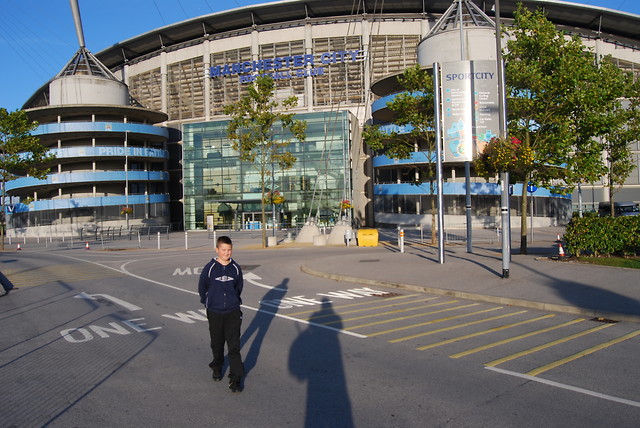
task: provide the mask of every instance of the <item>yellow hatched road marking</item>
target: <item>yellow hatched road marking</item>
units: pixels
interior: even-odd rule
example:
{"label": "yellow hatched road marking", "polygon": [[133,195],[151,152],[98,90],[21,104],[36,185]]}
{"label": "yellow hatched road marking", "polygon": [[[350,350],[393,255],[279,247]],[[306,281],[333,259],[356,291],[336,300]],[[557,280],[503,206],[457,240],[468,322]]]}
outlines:
{"label": "yellow hatched road marking", "polygon": [[640,335],[640,329],[620,337],[593,347],[587,349],[562,359],[557,361],[540,367],[530,371],[524,374],[531,376],[537,376],[537,375],[562,365],[593,353],[634,337]]}
{"label": "yellow hatched road marking", "polygon": [[[349,330],[370,326],[377,325],[414,318],[422,316],[435,314],[469,307],[480,305],[478,303],[463,305],[445,309],[407,316],[406,317],[394,318],[389,320],[385,320],[364,324],[359,325],[344,329]],[[371,336],[380,334],[382,333],[376,333],[372,334],[368,334],[367,336]],[[447,303],[458,302],[456,301],[452,301],[450,302],[444,302]]]}
{"label": "yellow hatched road marking", "polygon": [[[501,326],[496,327],[486,330],[469,334],[446,340],[429,345],[418,347],[417,350],[424,350],[444,345],[455,342],[460,341],[490,333],[526,324],[548,318],[555,316],[550,314],[548,315],[542,316],[535,318]],[[526,311],[517,312],[494,317],[479,321],[479,322],[488,321],[524,313],[528,312]]]}
{"label": "yellow hatched road marking", "polygon": [[[366,305],[377,302],[378,301],[374,301],[368,300],[368,301],[351,304],[344,305],[340,305],[332,306],[333,310],[357,306]],[[386,301],[401,299],[418,296],[418,294],[413,294],[409,295],[405,295],[387,298],[385,298],[385,302]],[[288,316],[294,316],[317,312],[317,310],[307,310],[309,311],[304,311],[288,314]]]}
{"label": "yellow hatched road marking", "polygon": [[[413,301],[374,306],[361,309],[357,309],[348,311],[340,312],[339,315],[344,315],[354,313],[376,310],[381,308],[405,305],[426,302],[437,299],[437,297],[434,297],[423,300],[417,301],[419,302]],[[337,313],[330,313],[326,314],[323,314],[315,317],[307,318],[307,320],[311,320],[320,318],[331,317],[335,317]],[[378,303],[377,301],[369,301],[368,304],[372,304]],[[419,309],[426,306],[420,306],[413,309]],[[411,309],[407,309],[407,310],[413,310]]]}
{"label": "yellow hatched road marking", "polygon": [[27,270],[29,271],[6,272],[12,282],[21,286],[36,286],[62,280],[67,281],[77,281],[97,279],[112,277],[124,276],[126,274],[109,269],[105,269],[100,267],[83,265],[57,265],[53,266],[44,266]]}
{"label": "yellow hatched road marking", "polygon": [[[351,318],[342,319],[329,322],[321,324],[328,325],[335,323],[338,323],[376,317],[392,314],[406,312],[426,308],[440,306],[453,303],[458,303],[457,299],[452,301],[443,302],[427,305],[423,305],[418,307],[412,308],[393,311],[390,311],[363,316]],[[415,317],[420,316],[425,314],[419,314],[395,319],[403,319]]]}
{"label": "yellow hatched road marking", "polygon": [[490,362],[485,364],[485,366],[490,367],[494,367],[508,361],[546,349],[559,344],[564,343],[577,338],[596,332],[605,328],[610,327],[615,324],[606,324],[587,330],[550,342],[501,358]]}
{"label": "yellow hatched road marking", "polygon": [[456,354],[450,355],[450,358],[458,358],[498,346],[515,341],[550,331],[570,325],[580,322],[585,321],[585,319],[575,319],[575,320],[538,330],[510,338],[505,339],[495,342],[484,345],[465,351]]}
{"label": "yellow hatched road marking", "polygon": [[[429,331],[425,331],[420,333],[413,334],[410,336],[405,336],[390,340],[389,343],[395,343],[402,342],[406,340],[414,339],[417,337],[427,336],[434,333],[439,330],[433,330]],[[445,318],[447,319],[451,319],[469,317],[473,315],[483,314],[487,312],[496,311],[500,309],[504,309],[504,306],[497,306],[494,308],[484,309],[480,311],[472,312],[467,314],[457,315],[454,317]],[[459,327],[455,324],[454,326],[440,329],[441,331],[451,330]],[[415,327],[419,327],[425,325],[433,324],[433,322],[429,321],[424,323],[416,324]],[[393,330],[397,331],[405,330],[414,326],[405,326]],[[469,324],[480,322],[485,320],[479,321],[473,321]],[[500,319],[501,318],[507,315],[500,315]]]}

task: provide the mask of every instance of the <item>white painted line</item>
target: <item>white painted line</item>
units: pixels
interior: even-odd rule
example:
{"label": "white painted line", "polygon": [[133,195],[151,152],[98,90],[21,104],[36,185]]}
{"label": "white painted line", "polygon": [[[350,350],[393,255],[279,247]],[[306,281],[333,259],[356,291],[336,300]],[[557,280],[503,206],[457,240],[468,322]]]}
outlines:
{"label": "white painted line", "polygon": [[258,282],[257,280],[261,280],[262,278],[252,272],[246,272],[243,277],[247,281],[259,287],[265,288],[271,290],[286,291],[289,289],[280,287],[274,286],[272,286]]}
{"label": "white painted line", "polygon": [[636,407],[640,407],[640,402],[630,400],[616,397],[568,385],[520,373],[506,370],[494,367],[485,366],[485,369],[517,377],[559,388],[564,389],[599,398]]}
{"label": "white painted line", "polygon": [[352,332],[331,327],[326,325],[310,322],[306,320],[299,319],[276,313],[274,313],[251,307],[242,304],[242,307],[253,311],[265,313],[270,315],[297,322],[304,324],[318,327],[348,335],[359,338],[367,338],[367,336]]}
{"label": "white painted line", "polygon": [[121,306],[130,311],[142,310],[142,308],[138,306],[117,298],[106,294],[89,294],[82,292],[79,294],[72,297],[77,298],[82,298],[90,300],[98,300],[97,297],[101,297],[112,302]]}
{"label": "white painted line", "polygon": [[[73,259],[94,264],[123,273],[132,277],[158,285],[180,291],[199,296],[198,292],[177,287],[140,276],[131,273],[126,270],[125,266],[129,263],[133,262],[135,260],[132,260],[122,264],[119,269],[104,265],[100,263],[77,258],[69,256],[63,256]],[[367,336],[343,330],[338,329],[324,325],[311,322],[304,320],[298,319],[280,314],[266,311],[244,305],[242,305],[243,308],[258,312],[262,312],[277,317],[301,323],[303,324],[315,326],[338,332],[342,334],[348,335],[359,338],[367,338]]]}

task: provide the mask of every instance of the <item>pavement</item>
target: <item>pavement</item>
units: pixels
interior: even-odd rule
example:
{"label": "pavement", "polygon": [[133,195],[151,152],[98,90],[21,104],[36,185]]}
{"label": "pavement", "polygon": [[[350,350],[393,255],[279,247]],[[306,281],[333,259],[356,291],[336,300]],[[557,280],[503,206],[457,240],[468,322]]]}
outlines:
{"label": "pavement", "polygon": [[499,240],[486,240],[486,233],[474,231],[474,235],[480,235],[468,253],[466,243],[445,245],[444,263],[438,263],[438,248],[414,239],[405,244],[405,252],[400,252],[396,241],[388,241],[371,250],[361,247],[310,262],[306,262],[302,269],[306,273],[321,277],[371,286],[387,287],[540,310],[568,313],[587,317],[618,321],[640,322],[640,270],[581,264],[570,260],[559,261],[558,235],[562,236],[564,228],[535,229],[534,240],[529,246],[527,255],[519,255],[518,231],[512,231],[512,254],[509,264],[509,278],[503,278],[503,260]]}
{"label": "pavement", "polygon": [[[315,276],[373,287],[386,287],[540,310],[574,314],[587,317],[640,323],[640,270],[587,265],[570,261],[558,261],[558,237],[564,233],[563,227],[535,228],[533,239],[529,238],[528,255],[519,254],[519,230],[512,229],[512,254],[509,262],[509,278],[503,278],[503,261],[500,238],[494,230],[473,230],[471,253],[463,238],[467,232],[448,233],[444,254],[444,263],[439,263],[437,246],[430,245],[429,237],[423,237],[418,230],[407,230],[403,252],[399,251],[396,230],[381,230],[378,247],[336,246],[335,251],[327,252],[325,247],[315,247],[310,244],[285,243],[286,231],[279,232],[279,245],[264,251],[276,251],[282,248],[298,247],[306,253],[301,264],[301,271]],[[5,244],[6,252],[17,252],[16,242],[22,242],[22,250],[83,249],[88,243],[92,250],[178,249],[191,250],[212,250],[215,242],[207,232],[175,232],[170,234],[146,239],[123,239],[111,241],[37,241],[14,241],[12,245]],[[261,235],[259,231],[247,232],[217,232],[232,235],[236,250],[261,248]],[[312,257],[315,251],[319,257]]]}

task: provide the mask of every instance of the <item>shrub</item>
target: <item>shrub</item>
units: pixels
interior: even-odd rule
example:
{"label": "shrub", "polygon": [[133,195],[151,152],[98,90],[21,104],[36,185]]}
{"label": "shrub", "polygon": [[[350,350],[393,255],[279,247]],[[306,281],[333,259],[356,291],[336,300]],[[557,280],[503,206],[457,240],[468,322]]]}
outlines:
{"label": "shrub", "polygon": [[576,256],[585,255],[635,255],[640,253],[640,216],[623,216],[621,217],[593,217],[573,218],[567,227],[564,237],[568,252]]}

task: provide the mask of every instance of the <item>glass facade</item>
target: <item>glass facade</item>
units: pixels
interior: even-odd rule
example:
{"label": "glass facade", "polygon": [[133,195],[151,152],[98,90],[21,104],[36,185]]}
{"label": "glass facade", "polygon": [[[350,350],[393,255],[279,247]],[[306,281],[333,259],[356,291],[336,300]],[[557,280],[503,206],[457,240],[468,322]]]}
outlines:
{"label": "glass facade", "polygon": [[[228,121],[192,123],[183,126],[184,202],[185,230],[206,229],[208,215],[212,217],[215,228],[258,228],[261,221],[261,191],[260,174],[254,165],[241,161],[227,136]],[[309,216],[316,217],[320,224],[331,224],[339,218],[341,201],[351,198],[350,149],[351,145],[350,136],[349,113],[345,111],[298,114],[295,119],[307,121],[306,141],[292,141],[286,148],[297,158],[291,170],[282,171],[275,167],[273,179],[266,177],[266,190],[278,190],[286,200],[277,206],[277,223],[283,227],[291,227],[305,222]],[[271,223],[271,206],[265,208]],[[287,133],[277,132],[288,138]]]}

